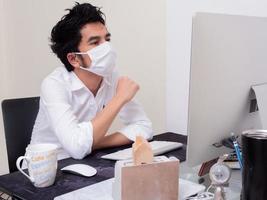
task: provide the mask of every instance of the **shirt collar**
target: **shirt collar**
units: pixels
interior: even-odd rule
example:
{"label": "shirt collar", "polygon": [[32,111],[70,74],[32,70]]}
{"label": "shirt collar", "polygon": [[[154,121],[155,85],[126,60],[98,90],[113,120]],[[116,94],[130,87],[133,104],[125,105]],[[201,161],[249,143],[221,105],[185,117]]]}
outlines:
{"label": "shirt collar", "polygon": [[104,77],[103,82],[109,86],[111,86],[111,80],[110,79],[112,78],[108,77]]}
{"label": "shirt collar", "polygon": [[[83,88],[87,88],[83,83],[73,71],[72,70],[69,74],[69,77],[71,89],[73,91],[79,90]],[[105,86],[103,85],[111,86],[111,82],[110,77],[104,77],[102,82],[101,87]]]}
{"label": "shirt collar", "polygon": [[83,83],[72,70],[69,74],[70,86],[72,91],[80,90],[81,89],[86,87]]}

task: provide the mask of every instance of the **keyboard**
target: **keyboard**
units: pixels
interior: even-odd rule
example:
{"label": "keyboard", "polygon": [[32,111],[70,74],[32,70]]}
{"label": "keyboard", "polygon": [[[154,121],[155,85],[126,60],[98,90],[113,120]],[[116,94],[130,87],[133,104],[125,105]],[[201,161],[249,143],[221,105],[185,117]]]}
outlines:
{"label": "keyboard", "polygon": [[[166,141],[151,141],[153,142],[149,142],[151,146],[154,156],[160,155],[168,152],[182,147],[183,145],[182,143]],[[105,159],[114,160],[122,160],[131,159],[132,157],[132,148],[128,148],[123,150],[122,150],[109,154],[102,156],[101,158]]]}

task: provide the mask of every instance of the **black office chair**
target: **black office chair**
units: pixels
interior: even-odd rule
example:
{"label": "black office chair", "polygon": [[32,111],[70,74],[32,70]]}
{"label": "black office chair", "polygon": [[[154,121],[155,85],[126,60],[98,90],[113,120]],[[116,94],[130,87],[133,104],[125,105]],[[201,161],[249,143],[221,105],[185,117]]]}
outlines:
{"label": "black office chair", "polygon": [[2,101],[2,108],[4,127],[6,143],[7,153],[8,157],[8,161],[10,173],[16,171],[17,171],[16,164],[16,159],[20,156],[25,155],[25,149],[30,142],[31,136],[32,131],[39,108],[39,97],[28,97],[30,98],[11,99],[7,99]]}

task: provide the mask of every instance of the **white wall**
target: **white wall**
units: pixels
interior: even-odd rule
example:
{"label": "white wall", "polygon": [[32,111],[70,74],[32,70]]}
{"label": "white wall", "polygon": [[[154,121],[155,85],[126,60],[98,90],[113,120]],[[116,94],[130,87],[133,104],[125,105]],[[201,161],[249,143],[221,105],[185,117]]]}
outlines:
{"label": "white wall", "polygon": [[135,80],[141,85],[141,89],[138,93],[137,97],[143,105],[146,112],[153,123],[154,132],[158,134],[166,131],[165,124],[166,109],[165,105],[166,79],[166,4],[164,0],[160,0],[155,4],[153,0],[141,1],[143,0],[132,1],[118,0],[114,3],[116,1],[101,0],[89,1],[104,8],[103,10],[107,17],[107,25],[111,32],[112,36],[112,41],[118,53],[118,66],[122,75],[128,75]]}
{"label": "white wall", "polygon": [[189,0],[185,1],[181,0],[168,0],[166,5],[167,13],[166,21],[167,25],[167,39],[166,43],[167,47],[167,51],[166,94],[166,126],[167,130],[183,134],[187,134],[187,124],[189,84],[190,63],[191,43],[191,39],[192,17],[195,12],[207,12],[218,13],[233,14],[255,16],[267,16],[267,1],[261,0],[238,0],[234,1],[230,0]]}
{"label": "white wall", "polygon": [[[0,31],[0,77],[0,99],[1,99],[5,96],[7,92],[7,88],[5,87],[5,83],[7,79],[6,70],[5,41],[5,31]],[[5,145],[5,140],[3,126],[2,113],[1,106],[0,109],[0,174],[6,173],[8,165],[7,164],[7,157]],[[0,3],[0,24],[1,30],[4,30],[5,24],[4,26],[5,19],[4,21],[4,16],[3,12],[4,8],[4,0],[1,0]]]}
{"label": "white wall", "polygon": [[[107,23],[112,35],[112,41],[118,53],[118,65],[122,74],[124,74],[136,80],[142,87],[137,97],[143,105],[146,112],[153,122],[155,133],[162,133],[165,129],[165,101],[166,57],[165,53],[166,41],[165,29],[166,17],[166,9],[164,0],[160,0],[156,3],[152,0],[143,1],[141,0],[132,1],[118,0],[114,1],[104,0],[89,1],[93,4],[101,6],[107,18]],[[5,98],[12,98],[39,95],[40,84],[43,78],[55,68],[61,64],[56,57],[52,54],[48,44],[50,32],[55,23],[66,13],[63,9],[72,7],[74,4],[74,0],[55,1],[53,0],[40,1],[32,0],[1,0],[0,9],[0,23],[1,27],[0,32],[1,41],[0,62],[0,93],[1,101]],[[0,133],[0,174],[7,171],[6,159],[2,123]]]}

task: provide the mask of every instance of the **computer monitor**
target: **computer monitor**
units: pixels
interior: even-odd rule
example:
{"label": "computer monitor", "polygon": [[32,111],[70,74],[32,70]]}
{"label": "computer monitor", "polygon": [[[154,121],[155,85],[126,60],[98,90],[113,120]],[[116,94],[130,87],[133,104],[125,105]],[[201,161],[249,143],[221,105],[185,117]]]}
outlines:
{"label": "computer monitor", "polygon": [[188,124],[188,133],[187,162],[189,166],[195,166],[215,158],[229,151],[230,150],[224,147],[216,148],[213,144],[220,142],[223,139],[229,137],[231,132],[240,135],[244,130],[258,128],[262,128],[258,112],[250,113],[250,101],[254,98],[251,90],[251,86],[262,83],[267,82],[267,18],[205,13],[197,13],[193,19],[190,82]]}

